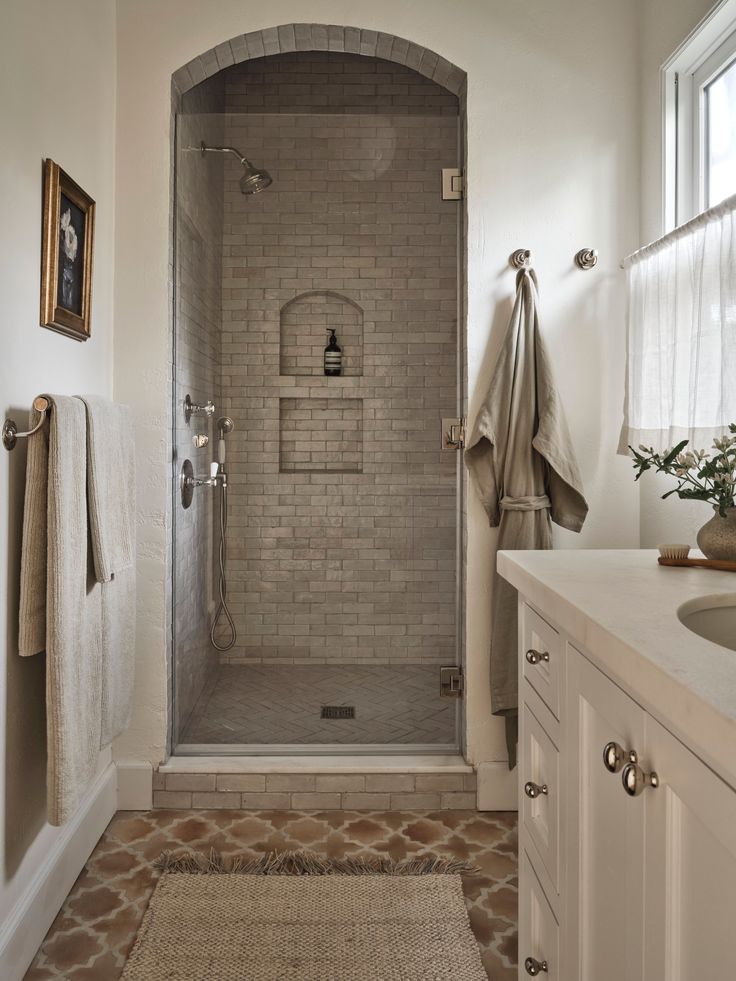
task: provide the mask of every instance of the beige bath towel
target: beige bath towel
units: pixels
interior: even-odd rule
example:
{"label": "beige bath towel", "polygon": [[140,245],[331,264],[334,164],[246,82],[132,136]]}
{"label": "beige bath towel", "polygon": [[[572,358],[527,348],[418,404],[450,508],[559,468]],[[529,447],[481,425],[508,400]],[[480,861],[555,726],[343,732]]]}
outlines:
{"label": "beige bath towel", "polygon": [[[95,579],[88,536],[86,490],[86,425],[84,405],[77,399],[64,396],[47,396],[51,404],[50,418],[29,441],[21,567],[19,650],[24,657],[46,651],[47,752],[47,806],[49,823],[59,826],[73,814],[96,771],[100,744],[101,708],[101,590]],[[31,412],[31,427],[39,420],[39,413]]]}
{"label": "beige bath towel", "polygon": [[89,528],[96,577],[101,586],[102,710],[100,744],[106,746],[128,726],[132,707],[135,647],[135,511],[136,489],[132,415],[128,407],[99,396],[80,396],[86,408],[87,430],[87,484]]}
{"label": "beige bath towel", "polygon": [[[465,454],[465,460],[492,527],[499,527],[498,549],[546,549],[552,547],[551,520],[572,531],[581,530],[588,508],[564,413],[555,385],[550,361],[539,330],[536,281],[532,271],[524,269],[518,274],[516,299],[508,331],[486,396],[476,418]],[[491,653],[491,688],[492,712],[506,717],[510,768],[515,766],[518,698],[517,591],[495,572],[493,587]]]}

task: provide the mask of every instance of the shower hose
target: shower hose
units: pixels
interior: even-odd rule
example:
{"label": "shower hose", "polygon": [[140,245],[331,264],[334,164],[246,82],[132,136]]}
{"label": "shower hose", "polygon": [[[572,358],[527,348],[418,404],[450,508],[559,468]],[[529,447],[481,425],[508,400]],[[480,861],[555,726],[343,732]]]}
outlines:
{"label": "shower hose", "polygon": [[[227,496],[227,484],[224,480],[220,485],[220,531],[219,554],[219,603],[211,626],[210,637],[213,647],[220,652],[226,652],[234,646],[237,636],[235,624],[226,602],[227,587],[226,566]],[[215,637],[220,619],[224,615],[229,628],[229,639],[223,644],[218,643]]]}

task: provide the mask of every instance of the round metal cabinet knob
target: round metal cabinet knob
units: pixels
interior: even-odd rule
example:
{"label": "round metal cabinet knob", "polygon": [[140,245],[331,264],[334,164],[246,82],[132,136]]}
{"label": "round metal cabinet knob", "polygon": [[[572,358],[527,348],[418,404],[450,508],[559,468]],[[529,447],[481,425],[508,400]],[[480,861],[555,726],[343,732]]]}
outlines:
{"label": "round metal cabinet knob", "polygon": [[604,745],[603,754],[603,759],[604,765],[609,772],[613,773],[617,773],[621,770],[625,763],[638,763],[638,754],[634,750],[627,751],[616,742],[612,741]]}
{"label": "round metal cabinet knob", "polygon": [[532,957],[527,957],[524,963],[526,973],[531,976],[536,976],[542,973],[548,973],[548,965],[546,960],[541,962]]}
{"label": "round metal cabinet knob", "polygon": [[530,781],[525,783],[524,790],[525,793],[529,798],[534,799],[542,795],[548,795],[549,792],[547,784],[540,785]]}
{"label": "round metal cabinet knob", "polygon": [[659,785],[659,778],[656,772],[645,773],[638,764],[631,762],[624,767],[622,773],[622,781],[624,789],[629,796],[634,797],[639,796],[648,786],[655,790]]}
{"label": "round metal cabinet knob", "polygon": [[541,652],[534,649],[530,649],[526,651],[526,658],[527,662],[533,665],[537,664],[543,661],[548,663],[551,657],[547,651]]}

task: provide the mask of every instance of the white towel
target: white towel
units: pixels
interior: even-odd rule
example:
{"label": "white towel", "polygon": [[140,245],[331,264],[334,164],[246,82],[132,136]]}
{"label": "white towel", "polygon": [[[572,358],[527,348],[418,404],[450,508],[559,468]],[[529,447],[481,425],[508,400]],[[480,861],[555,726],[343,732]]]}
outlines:
{"label": "white towel", "polygon": [[99,396],[79,396],[86,407],[87,429],[87,486],[90,538],[97,580],[102,584],[101,650],[102,654],[102,709],[100,745],[104,746],[128,727],[132,709],[135,649],[135,510],[136,488],[132,415],[128,407]]}
{"label": "white towel", "polygon": [[[64,396],[47,396],[51,405],[50,418],[29,441],[21,567],[19,651],[24,657],[46,651],[47,752],[47,806],[49,823],[59,826],[73,814],[96,771],[100,744],[101,717],[101,587],[96,583],[88,540],[86,489],[86,422],[84,405],[77,399]],[[39,412],[31,412],[31,427],[39,420]]]}

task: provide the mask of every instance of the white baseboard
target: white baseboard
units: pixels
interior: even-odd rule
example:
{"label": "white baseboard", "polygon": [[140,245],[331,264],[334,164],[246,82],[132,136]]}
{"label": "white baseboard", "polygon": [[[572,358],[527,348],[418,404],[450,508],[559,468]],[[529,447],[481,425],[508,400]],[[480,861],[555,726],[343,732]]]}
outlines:
{"label": "white baseboard", "polygon": [[512,772],[508,768],[508,764],[504,762],[485,762],[477,765],[477,806],[479,811],[518,811],[518,774],[515,768]]}
{"label": "white baseboard", "polygon": [[85,795],[76,813],[60,831],[43,865],[39,868],[0,930],[0,976],[6,981],[21,981],[26,971],[75,881],[116,810],[116,777],[114,764],[110,763],[100,774]]}
{"label": "white baseboard", "polygon": [[129,761],[116,761],[117,773],[117,810],[149,810],[153,807],[152,794],[152,766],[151,762]]}

